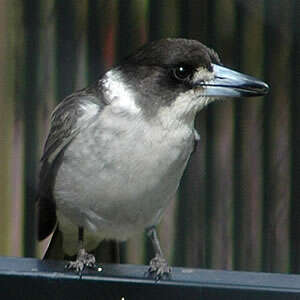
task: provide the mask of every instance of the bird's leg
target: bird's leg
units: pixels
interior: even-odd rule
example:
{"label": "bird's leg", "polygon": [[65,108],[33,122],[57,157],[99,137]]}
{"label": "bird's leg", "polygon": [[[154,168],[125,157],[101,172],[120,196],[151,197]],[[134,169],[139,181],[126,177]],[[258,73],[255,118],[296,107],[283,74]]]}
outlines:
{"label": "bird's leg", "polygon": [[78,250],[76,261],[70,261],[66,266],[67,269],[71,270],[75,270],[81,276],[83,271],[85,267],[94,268],[96,267],[96,263],[94,255],[88,253],[84,248],[84,242],[83,244],[84,238],[84,231],[83,227],[78,227],[78,241],[79,245]]}
{"label": "bird's leg", "polygon": [[154,227],[149,227],[151,228],[147,229],[147,234],[151,241],[154,249],[155,255],[155,257],[151,259],[149,267],[149,273],[154,276],[157,280],[165,276],[169,277],[171,273],[171,269],[168,265],[167,261],[164,257],[163,253],[161,249],[158,237],[156,228]]}

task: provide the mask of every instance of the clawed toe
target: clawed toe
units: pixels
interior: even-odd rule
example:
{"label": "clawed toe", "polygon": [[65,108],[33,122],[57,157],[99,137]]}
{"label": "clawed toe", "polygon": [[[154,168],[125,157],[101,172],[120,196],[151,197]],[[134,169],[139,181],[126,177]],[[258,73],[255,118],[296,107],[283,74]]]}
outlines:
{"label": "clawed toe", "polygon": [[97,268],[96,261],[94,255],[87,253],[84,249],[80,249],[78,254],[77,257],[76,261],[70,261],[65,267],[66,269],[75,271],[75,272],[81,276],[83,274],[82,273],[86,267],[89,268],[95,269]]}
{"label": "clawed toe", "polygon": [[164,258],[157,255],[150,261],[148,272],[155,280],[159,280],[163,278],[169,278],[171,275],[171,269],[168,265],[167,261]]}

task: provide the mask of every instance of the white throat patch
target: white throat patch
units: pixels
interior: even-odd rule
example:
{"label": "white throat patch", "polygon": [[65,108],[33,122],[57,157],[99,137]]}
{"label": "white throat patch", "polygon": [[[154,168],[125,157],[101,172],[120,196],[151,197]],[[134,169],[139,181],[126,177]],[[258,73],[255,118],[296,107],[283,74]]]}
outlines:
{"label": "white throat patch", "polygon": [[114,112],[119,113],[125,112],[131,114],[136,114],[140,113],[140,108],[136,105],[135,100],[134,93],[124,82],[124,78],[122,72],[118,70],[112,69],[106,73],[103,79],[102,78],[102,82],[104,89],[104,93],[107,97],[105,99],[109,101]]}

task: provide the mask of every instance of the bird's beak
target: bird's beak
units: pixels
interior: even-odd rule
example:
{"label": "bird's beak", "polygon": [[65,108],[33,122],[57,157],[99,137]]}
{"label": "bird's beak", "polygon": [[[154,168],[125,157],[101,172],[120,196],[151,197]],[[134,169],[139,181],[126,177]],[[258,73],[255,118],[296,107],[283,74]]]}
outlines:
{"label": "bird's beak", "polygon": [[253,77],[249,76],[219,65],[212,64],[213,68],[214,78],[210,80],[196,83],[196,85],[204,87],[203,94],[204,96],[215,97],[244,97],[261,96],[267,94],[269,90],[269,86],[265,83]]}

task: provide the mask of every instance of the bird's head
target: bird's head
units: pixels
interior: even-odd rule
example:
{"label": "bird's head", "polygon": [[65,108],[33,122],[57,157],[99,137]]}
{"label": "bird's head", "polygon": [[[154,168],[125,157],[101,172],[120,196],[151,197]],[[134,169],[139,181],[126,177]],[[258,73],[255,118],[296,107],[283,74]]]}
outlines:
{"label": "bird's head", "polygon": [[112,70],[114,77],[118,82],[119,86],[126,85],[126,90],[130,95],[134,95],[135,104],[145,115],[154,116],[161,110],[168,111],[176,114],[180,118],[186,115],[194,115],[209,103],[218,98],[229,97],[243,97],[260,96],[266,94],[269,88],[267,84],[252,77],[232,70],[223,66],[222,65],[218,56],[215,52],[198,41],[186,39],[163,39],[151,43],[144,46],[132,55],[126,58],[121,65]]}

